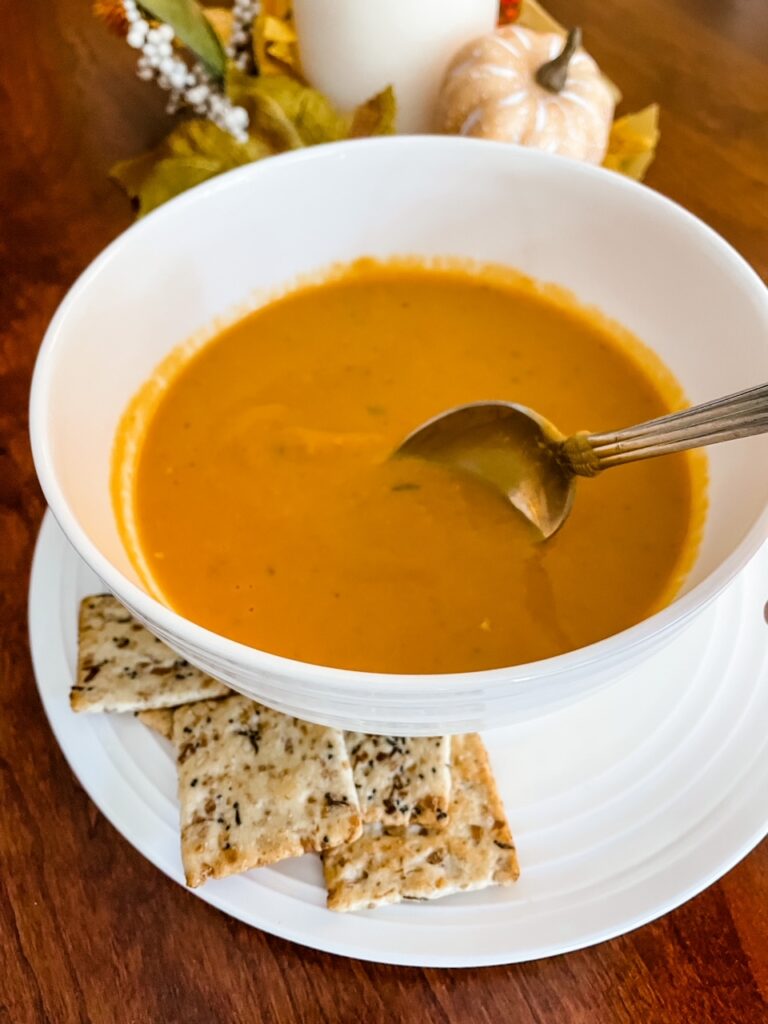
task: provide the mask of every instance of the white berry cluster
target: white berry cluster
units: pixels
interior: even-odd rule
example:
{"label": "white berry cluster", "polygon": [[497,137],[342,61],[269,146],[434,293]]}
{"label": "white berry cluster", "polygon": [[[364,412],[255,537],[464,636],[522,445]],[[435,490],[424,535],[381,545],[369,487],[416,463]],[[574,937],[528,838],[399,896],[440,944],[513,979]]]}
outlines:
{"label": "white berry cluster", "polygon": [[232,31],[227,48],[227,53],[242,70],[248,70],[252,63],[252,32],[254,20],[259,12],[260,4],[257,0],[234,0],[232,10],[233,20]]}
{"label": "white berry cluster", "polygon": [[137,66],[137,75],[144,80],[152,80],[169,93],[168,110],[173,112],[185,104],[191,106],[195,113],[205,116],[240,142],[247,142],[248,115],[245,108],[233,105],[199,62],[189,67],[174,51],[173,43],[175,34],[171,25],[161,24],[152,29],[142,14],[135,0],[122,0],[129,27],[127,41],[130,46],[141,51]]}

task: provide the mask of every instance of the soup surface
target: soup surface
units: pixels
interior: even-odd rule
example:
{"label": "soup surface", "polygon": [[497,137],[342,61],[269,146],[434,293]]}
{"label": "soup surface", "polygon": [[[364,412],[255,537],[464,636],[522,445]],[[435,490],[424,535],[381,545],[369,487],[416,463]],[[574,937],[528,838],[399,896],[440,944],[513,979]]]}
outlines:
{"label": "soup surface", "polygon": [[262,650],[331,667],[402,673],[457,672],[513,665],[569,651],[633,625],[670,601],[694,555],[704,491],[690,456],[676,455],[614,470],[580,483],[572,515],[558,535],[543,544],[504,499],[475,479],[415,460],[389,460],[392,451],[415,426],[452,405],[497,398],[531,406],[566,431],[615,428],[659,415],[683,403],[680,391],[653,355],[614,326],[560,294],[507,272],[363,261],[273,301],[228,328],[156,380],[124,419],[116,449],[115,498],[130,551],[150,590],[192,621]]}

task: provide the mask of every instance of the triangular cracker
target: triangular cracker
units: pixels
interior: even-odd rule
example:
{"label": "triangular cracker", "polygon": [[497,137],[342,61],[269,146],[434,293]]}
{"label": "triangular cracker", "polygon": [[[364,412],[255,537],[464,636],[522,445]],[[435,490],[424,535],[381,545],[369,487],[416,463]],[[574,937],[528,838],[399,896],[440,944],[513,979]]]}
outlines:
{"label": "triangular cracker", "polygon": [[447,736],[407,738],[390,736],[377,736],[347,731],[345,738],[364,823],[380,822],[386,826],[398,826],[414,823],[440,828],[446,819],[449,805],[451,784],[450,760],[451,738]]}
{"label": "triangular cracker", "polygon": [[153,731],[164,738],[170,740],[172,739],[174,709],[171,708],[167,709],[156,709],[136,712],[136,717],[145,725]]}
{"label": "triangular cracker", "polygon": [[515,849],[502,804],[495,785],[484,746],[478,735],[452,737],[452,796],[446,827],[439,831],[412,825],[391,833],[378,824],[365,826],[363,836],[347,846],[325,851],[323,861],[329,908],[338,911],[352,911],[408,900],[427,900],[463,891],[481,889],[494,884],[509,885],[517,879],[519,871]]}
{"label": "triangular cracker", "polygon": [[80,610],[78,673],[77,683],[71,688],[70,701],[73,710],[80,712],[114,711],[123,712],[172,707],[192,701],[223,696],[231,692],[228,688],[190,664],[147,630],[111,595],[98,595],[84,598]]}
{"label": "triangular cracker", "polygon": [[360,809],[341,731],[299,721],[238,696],[182,706],[174,712],[173,741],[177,752],[182,838],[182,855],[187,883],[195,887],[209,878],[219,878],[311,851],[317,851],[354,840],[361,832]]}

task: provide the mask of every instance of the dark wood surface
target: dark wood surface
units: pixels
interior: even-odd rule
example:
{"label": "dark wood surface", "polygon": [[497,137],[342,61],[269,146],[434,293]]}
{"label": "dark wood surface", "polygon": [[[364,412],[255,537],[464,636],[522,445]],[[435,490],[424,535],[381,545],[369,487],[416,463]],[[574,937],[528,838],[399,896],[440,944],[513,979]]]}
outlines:
{"label": "dark wood surface", "polygon": [[[764,844],[720,882],[662,920],[591,950],[528,965],[467,971],[416,970],[370,965],[304,950],[231,921],[166,879],[123,840],[93,807],[68,769],[44,719],[33,681],[26,639],[26,596],[32,547],[43,510],[28,447],[26,413],[29,380],[38,344],[52,312],[75,276],[131,219],[125,201],[105,178],[110,163],[155,141],[166,124],[158,96],[132,76],[130,51],[90,18],[86,0],[8,0],[0,7],[3,47],[0,76],[0,572],[0,1023],[89,1022],[348,1021],[491,1022],[582,1024],[604,1022],[764,1024],[768,1019],[768,844]],[[657,99],[663,108],[663,139],[648,183],[706,219],[768,277],[768,2],[762,0],[550,0],[549,7],[562,21],[583,24],[588,46],[624,91],[627,110]]]}

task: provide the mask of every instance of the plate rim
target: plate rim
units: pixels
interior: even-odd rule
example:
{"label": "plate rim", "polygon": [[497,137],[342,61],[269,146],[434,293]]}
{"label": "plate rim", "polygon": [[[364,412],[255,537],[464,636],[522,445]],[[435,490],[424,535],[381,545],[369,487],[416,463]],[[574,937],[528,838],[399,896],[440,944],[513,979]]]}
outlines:
{"label": "plate rim", "polygon": [[534,947],[523,955],[501,951],[496,953],[429,953],[412,955],[394,950],[389,954],[361,949],[336,937],[328,939],[323,935],[310,936],[284,922],[249,910],[247,918],[232,907],[232,900],[212,889],[189,890],[179,873],[174,871],[130,823],[124,822],[116,809],[97,794],[91,780],[75,766],[68,750],[69,742],[59,730],[53,705],[55,700],[39,681],[45,670],[37,634],[39,616],[46,600],[52,600],[43,584],[45,576],[57,567],[65,568],[62,556],[69,550],[76,559],[82,561],[48,508],[41,522],[35,544],[31,567],[28,598],[28,636],[35,683],[45,715],[54,738],[68,766],[81,787],[117,833],[154,867],[192,896],[247,925],[303,947],[360,961],[408,967],[465,968],[508,965],[544,959],[591,947],[629,933],[658,919],[692,899],[730,871],[768,835],[768,807],[762,821],[713,866],[672,896],[664,899],[645,910],[631,915],[624,923],[598,928],[578,939]]}

